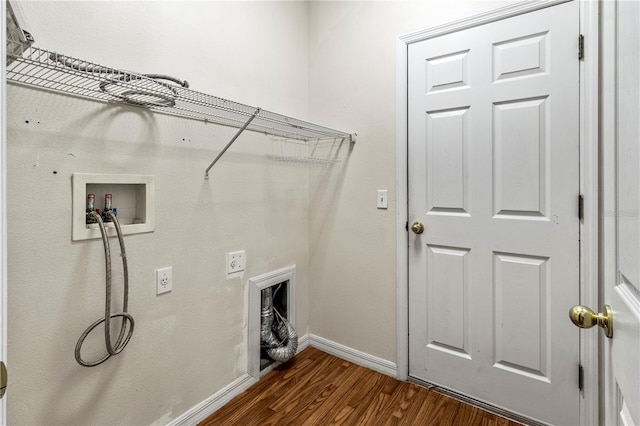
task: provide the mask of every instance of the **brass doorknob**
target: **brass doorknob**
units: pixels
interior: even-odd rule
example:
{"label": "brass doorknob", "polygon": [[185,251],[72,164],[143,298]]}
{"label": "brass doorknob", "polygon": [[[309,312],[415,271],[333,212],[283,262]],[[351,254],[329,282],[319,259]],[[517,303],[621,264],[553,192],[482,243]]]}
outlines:
{"label": "brass doorknob", "polygon": [[6,391],[7,385],[8,376],[6,366],[4,362],[0,361],[0,399],[4,397]]}
{"label": "brass doorknob", "polygon": [[596,325],[598,325],[604,329],[606,337],[611,338],[613,337],[613,316],[611,307],[608,305],[604,305],[603,309],[604,313],[596,313],[589,308],[581,305],[577,305],[572,307],[569,312],[569,316],[572,322],[577,326],[581,328],[590,328]]}
{"label": "brass doorknob", "polygon": [[415,234],[422,234],[424,231],[424,225],[420,222],[418,221],[416,221],[412,224],[411,229]]}

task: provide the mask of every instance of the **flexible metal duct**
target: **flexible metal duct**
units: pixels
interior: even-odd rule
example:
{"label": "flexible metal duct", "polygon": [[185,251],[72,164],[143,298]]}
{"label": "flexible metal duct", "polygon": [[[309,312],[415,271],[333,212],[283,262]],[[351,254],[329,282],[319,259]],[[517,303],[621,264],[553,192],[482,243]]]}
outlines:
{"label": "flexible metal duct", "polygon": [[266,352],[268,356],[277,361],[284,362],[289,360],[296,354],[298,345],[298,336],[293,326],[284,318],[280,317],[281,321],[277,331],[280,338],[283,342],[281,346],[267,349]]}
{"label": "flexible metal duct", "polygon": [[262,345],[266,348],[266,352],[268,356],[276,361],[283,362],[287,361],[293,357],[296,353],[298,344],[298,337],[294,328],[287,319],[282,316],[273,306],[273,295],[272,288],[269,287],[261,291],[262,299],[261,322],[261,337]]}
{"label": "flexible metal duct", "polygon": [[274,320],[273,305],[272,288],[269,287],[261,291],[262,300],[261,321],[261,341],[263,346],[270,348],[279,346],[281,343],[278,339],[273,331],[273,324]]}

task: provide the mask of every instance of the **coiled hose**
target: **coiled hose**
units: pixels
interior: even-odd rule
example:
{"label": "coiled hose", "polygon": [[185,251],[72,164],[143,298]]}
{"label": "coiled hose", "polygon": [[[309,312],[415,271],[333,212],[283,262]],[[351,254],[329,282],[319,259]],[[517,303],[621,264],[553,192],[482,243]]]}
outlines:
{"label": "coiled hose", "polygon": [[[115,214],[111,211],[104,212],[114,223],[120,246],[121,255],[123,264],[124,282],[123,311],[119,313],[111,314],[111,257],[108,237],[104,223],[100,215],[92,211],[86,214],[96,221],[100,230],[104,247],[106,272],[105,281],[106,294],[105,305],[105,313],[104,317],[97,320],[88,327],[81,335],[77,342],[75,349],[75,359],[81,365],[87,367],[92,367],[101,364],[111,357],[120,353],[130,341],[134,327],[134,318],[127,312],[128,306],[128,269],[124,241],[119,223]],[[81,348],[87,336],[98,326],[103,323],[105,324],[105,343],[107,354],[96,361],[85,361],[81,355]],[[114,345],[112,344],[111,337],[111,319],[119,317],[122,318],[119,335]]]}
{"label": "coiled hose", "polygon": [[[175,86],[158,80],[165,80],[175,83],[181,87],[188,88],[190,84],[185,80],[162,74],[137,74],[91,64],[56,53],[50,53],[49,59],[72,69],[94,75],[99,74],[114,75],[112,79],[100,82],[99,86],[101,91],[130,104],[147,107],[174,107],[179,95]],[[135,87],[135,82],[140,83],[139,87]]]}

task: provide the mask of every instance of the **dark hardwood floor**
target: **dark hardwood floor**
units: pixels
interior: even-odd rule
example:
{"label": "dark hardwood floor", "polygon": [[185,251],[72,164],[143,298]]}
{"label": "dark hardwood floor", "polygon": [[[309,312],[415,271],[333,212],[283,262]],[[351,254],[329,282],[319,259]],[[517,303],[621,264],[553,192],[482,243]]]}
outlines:
{"label": "dark hardwood floor", "polygon": [[313,348],[307,348],[290,361],[277,368],[202,422],[199,426],[228,425],[306,425],[462,425],[497,426],[514,426],[518,424],[441,394],[413,384],[400,381],[325,353]]}

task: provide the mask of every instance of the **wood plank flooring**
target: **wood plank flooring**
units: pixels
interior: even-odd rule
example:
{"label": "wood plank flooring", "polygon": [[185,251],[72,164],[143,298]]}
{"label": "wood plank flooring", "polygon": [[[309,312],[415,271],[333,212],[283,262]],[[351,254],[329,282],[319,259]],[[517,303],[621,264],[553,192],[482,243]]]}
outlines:
{"label": "wood plank flooring", "polygon": [[200,426],[249,425],[307,426],[316,425],[371,425],[375,426],[410,425],[433,425],[514,426],[518,424],[446,396],[410,383],[403,382],[325,353],[313,348],[307,348],[290,361],[278,367],[245,392],[239,395],[199,424]]}

